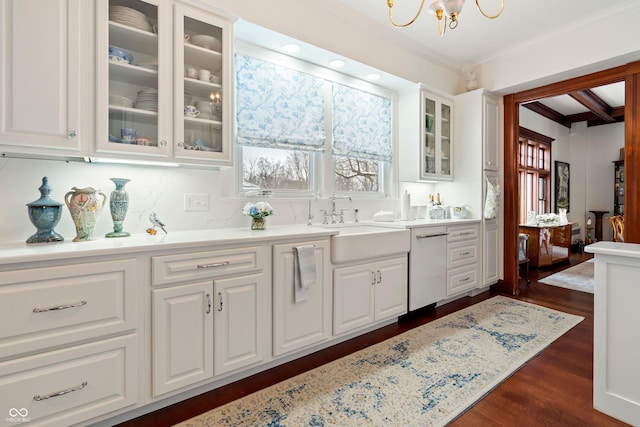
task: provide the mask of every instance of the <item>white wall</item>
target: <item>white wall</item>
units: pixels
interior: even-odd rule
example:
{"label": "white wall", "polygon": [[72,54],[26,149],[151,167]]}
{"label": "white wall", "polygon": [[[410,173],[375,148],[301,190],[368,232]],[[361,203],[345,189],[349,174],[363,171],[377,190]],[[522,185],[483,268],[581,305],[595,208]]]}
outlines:
{"label": "white wall", "polygon": [[481,64],[474,65],[480,78],[479,84],[486,89],[503,94],[512,93],[618,66],[640,59],[640,46],[637,42],[640,38],[640,2],[634,2],[626,10],[605,16],[591,22],[571,22],[571,16],[567,17],[567,23],[562,32],[546,38],[543,33],[539,40],[527,47],[509,52],[500,52],[493,58]]}

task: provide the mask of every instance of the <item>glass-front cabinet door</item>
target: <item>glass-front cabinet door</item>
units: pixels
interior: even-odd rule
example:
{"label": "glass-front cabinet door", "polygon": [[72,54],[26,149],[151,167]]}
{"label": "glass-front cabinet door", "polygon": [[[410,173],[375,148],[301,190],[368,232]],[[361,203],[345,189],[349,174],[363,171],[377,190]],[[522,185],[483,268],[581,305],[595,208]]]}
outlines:
{"label": "glass-front cabinet door", "polygon": [[452,180],[453,176],[451,156],[452,156],[452,102],[422,91],[422,107],[424,128],[422,146],[420,179],[429,179]]}
{"label": "glass-front cabinet door", "polygon": [[97,129],[95,155],[119,158],[167,161],[192,164],[219,165],[231,164],[230,144],[232,121],[230,113],[231,23],[225,19],[201,9],[166,0],[96,0],[97,17],[96,124]]}
{"label": "glass-front cabinet door", "polygon": [[98,20],[96,85],[97,89],[96,126],[97,130],[96,156],[120,154],[134,158],[147,155],[158,159],[165,159],[170,156],[168,145],[170,128],[167,124],[169,117],[167,108],[171,94],[167,89],[171,83],[166,73],[170,55],[163,47],[168,41],[170,28],[163,21],[163,10],[156,4],[142,0],[111,0],[96,2]]}
{"label": "glass-front cabinet door", "polygon": [[177,159],[210,159],[218,163],[230,161],[230,135],[229,128],[230,116],[229,112],[230,90],[224,90],[231,87],[229,58],[230,34],[227,22],[207,13],[180,5],[175,5],[174,26],[176,33],[174,40],[175,61],[174,65],[175,83],[174,154]]}

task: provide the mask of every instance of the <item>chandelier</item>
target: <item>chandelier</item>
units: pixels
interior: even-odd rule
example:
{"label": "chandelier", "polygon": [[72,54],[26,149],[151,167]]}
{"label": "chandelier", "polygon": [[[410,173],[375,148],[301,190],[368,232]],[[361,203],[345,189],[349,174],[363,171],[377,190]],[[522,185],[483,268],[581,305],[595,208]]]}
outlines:
{"label": "chandelier", "polygon": [[[456,28],[458,24],[458,17],[461,12],[465,0],[436,0],[429,6],[428,11],[436,15],[438,22],[438,29],[440,37],[444,35],[447,26],[452,30]],[[394,5],[394,0],[387,0],[389,11],[389,20],[393,26],[404,28],[414,23],[421,13],[425,4],[425,0],[421,0],[420,6],[415,16],[409,21],[403,24],[399,24],[394,21],[393,16],[392,9]],[[480,0],[475,0],[478,9],[486,18],[493,19],[498,17],[502,14],[504,7],[504,0],[500,0],[501,4],[499,11],[494,15],[487,14],[480,5]]]}

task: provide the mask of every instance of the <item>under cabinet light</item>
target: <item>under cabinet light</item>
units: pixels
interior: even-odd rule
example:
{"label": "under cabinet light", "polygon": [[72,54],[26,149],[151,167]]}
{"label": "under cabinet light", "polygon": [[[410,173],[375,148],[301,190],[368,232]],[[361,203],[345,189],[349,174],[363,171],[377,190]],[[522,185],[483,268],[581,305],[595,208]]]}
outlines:
{"label": "under cabinet light", "polygon": [[179,167],[179,164],[174,162],[150,161],[145,160],[125,159],[108,158],[92,157],[88,157],[87,160],[90,163],[118,164],[128,165],[147,166],[177,167]]}

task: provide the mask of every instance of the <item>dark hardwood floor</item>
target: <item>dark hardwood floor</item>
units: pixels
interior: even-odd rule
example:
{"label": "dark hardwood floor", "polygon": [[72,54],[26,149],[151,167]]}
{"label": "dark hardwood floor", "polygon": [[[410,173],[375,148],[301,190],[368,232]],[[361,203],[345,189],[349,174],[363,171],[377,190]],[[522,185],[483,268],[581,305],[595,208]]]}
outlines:
{"label": "dark hardwood floor", "polygon": [[[593,295],[538,283],[537,280],[586,260],[592,256],[588,254],[574,254],[569,261],[546,269],[531,269],[530,274],[532,282],[529,288],[522,281],[520,295],[515,298],[577,315],[583,316],[585,320],[558,339],[451,424],[451,426],[519,426],[623,426],[627,425],[593,409],[592,399],[593,357]],[[169,426],[316,367],[496,295],[495,291],[489,291],[474,297],[466,297],[429,311],[415,313],[394,324],[272,369],[122,424],[121,427],[138,426]]]}

